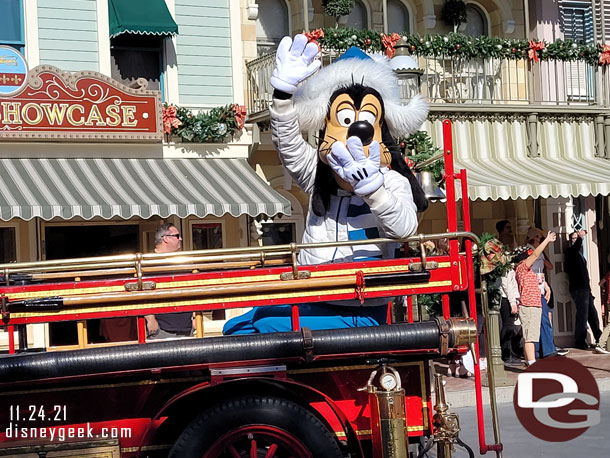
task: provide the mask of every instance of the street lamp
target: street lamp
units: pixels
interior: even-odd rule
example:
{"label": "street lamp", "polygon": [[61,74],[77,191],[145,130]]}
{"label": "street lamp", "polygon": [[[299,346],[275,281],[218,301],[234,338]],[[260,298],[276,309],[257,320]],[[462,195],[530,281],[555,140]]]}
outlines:
{"label": "street lamp", "polygon": [[419,69],[416,57],[410,55],[407,42],[402,36],[394,47],[395,51],[395,55],[390,62],[391,67],[396,74],[399,88],[401,101],[406,102],[416,95],[420,93],[421,76],[424,70]]}

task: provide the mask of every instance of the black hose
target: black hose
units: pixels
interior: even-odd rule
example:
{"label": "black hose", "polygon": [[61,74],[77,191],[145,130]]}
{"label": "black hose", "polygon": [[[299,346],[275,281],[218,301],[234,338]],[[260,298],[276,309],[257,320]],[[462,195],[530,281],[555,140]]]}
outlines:
{"label": "black hose", "polygon": [[474,458],[474,453],[472,449],[458,437],[456,440],[457,444],[458,444],[464,448],[468,452],[469,458]]}
{"label": "black hose", "polygon": [[[174,366],[278,358],[303,357],[309,359],[318,355],[349,354],[362,354],[395,350],[439,350],[441,345],[441,332],[437,321],[406,323],[383,326],[311,331],[311,336],[304,332],[291,332],[226,336],[197,339],[186,339],[100,348],[54,352],[8,355],[0,358],[0,383],[26,381],[60,377],[160,368]],[[449,332],[449,348],[453,347],[453,333]]]}
{"label": "black hose", "polygon": [[424,447],[420,452],[417,457],[418,458],[423,458],[424,455],[427,455],[427,452],[431,449],[434,444],[435,440],[434,436],[432,436],[428,441]]}

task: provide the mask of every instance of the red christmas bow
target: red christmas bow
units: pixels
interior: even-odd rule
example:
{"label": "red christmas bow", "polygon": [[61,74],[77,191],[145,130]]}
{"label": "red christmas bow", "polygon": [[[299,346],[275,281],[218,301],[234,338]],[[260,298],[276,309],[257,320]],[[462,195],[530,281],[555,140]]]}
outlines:
{"label": "red christmas bow", "polygon": [[538,57],[538,51],[540,51],[545,48],[545,43],[543,42],[532,41],[534,40],[530,41],[529,42],[529,46],[528,55],[529,59],[535,61],[533,62],[538,62],[539,58]]}
{"label": "red christmas bow", "polygon": [[317,40],[324,37],[324,32],[323,30],[319,28],[314,30],[310,32],[306,32],[304,33],[308,40],[308,42],[312,42],[316,44],[317,45],[319,50],[321,50],[321,47]]}
{"label": "red christmas bow", "polygon": [[235,118],[239,129],[243,129],[245,120],[247,113],[247,111],[245,105],[241,105],[235,104],[234,103],[233,110],[235,114]]}
{"label": "red christmas bow", "polygon": [[164,130],[165,133],[169,135],[171,132],[172,128],[177,128],[183,124],[177,117],[177,111],[176,106],[170,105],[166,107],[163,107],[162,111],[162,115]]}
{"label": "red christmas bow", "polygon": [[602,47],[602,51],[599,57],[599,61],[600,65],[606,65],[610,64],[610,46],[608,45],[603,45]]}
{"label": "red christmas bow", "polygon": [[395,53],[394,46],[400,39],[400,35],[397,33],[393,33],[390,35],[382,35],[382,42],[385,48],[385,53],[388,58],[392,58]]}

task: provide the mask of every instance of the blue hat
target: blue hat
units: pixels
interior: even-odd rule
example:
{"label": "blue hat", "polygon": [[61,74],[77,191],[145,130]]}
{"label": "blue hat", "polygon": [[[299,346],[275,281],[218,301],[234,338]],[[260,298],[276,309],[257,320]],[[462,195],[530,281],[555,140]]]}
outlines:
{"label": "blue hat", "polygon": [[348,49],[338,58],[337,58],[335,62],[338,62],[344,59],[362,59],[360,60],[368,59],[372,60],[372,58],[359,48],[355,46],[353,46]]}

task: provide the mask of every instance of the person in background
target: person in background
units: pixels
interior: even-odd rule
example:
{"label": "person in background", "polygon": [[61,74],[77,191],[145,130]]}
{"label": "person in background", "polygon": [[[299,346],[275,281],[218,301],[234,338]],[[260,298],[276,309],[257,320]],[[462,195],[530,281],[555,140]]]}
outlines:
{"label": "person in background", "polygon": [[[192,312],[181,312],[176,313],[157,315],[145,315],[148,339],[151,340],[192,336],[193,330],[192,319],[193,315]],[[171,223],[164,223],[155,231],[155,253],[169,253],[179,251],[181,248],[182,238],[177,228]]]}
{"label": "person in background", "polygon": [[[551,312],[548,305],[551,295],[551,290],[546,280],[545,270],[552,270],[554,267],[543,251],[541,256],[536,259],[531,268],[536,275],[538,280],[541,297],[542,309],[540,339],[536,346],[536,353],[539,358],[543,358],[557,355],[564,356],[570,352],[566,349],[556,347],[554,343],[554,334],[551,319]],[[544,233],[540,228],[531,227],[526,234],[525,245],[534,249],[538,247],[544,238]]]}
{"label": "person in background", "polygon": [[575,342],[575,347],[581,349],[588,349],[591,347],[587,343],[587,323],[589,324],[595,339],[595,348],[597,349],[602,332],[599,326],[599,321],[594,303],[594,298],[591,291],[589,275],[586,261],[582,253],[582,247],[583,239],[587,233],[584,229],[570,233],[570,246],[565,252],[565,269],[569,279],[569,290],[576,307],[576,316],[574,332]]}
{"label": "person in background", "polygon": [[500,333],[500,339],[502,358],[505,364],[522,364],[521,359],[523,354],[522,343],[523,335],[519,318],[518,319],[519,305],[519,290],[515,275],[515,271],[512,269],[506,272],[500,279],[500,291],[501,295],[500,314],[502,319],[502,323]]}
{"label": "person in background", "polygon": [[[608,316],[608,307],[610,307],[610,268],[601,280],[600,279],[599,285],[602,289],[602,301],[605,307],[605,315]],[[599,339],[598,345],[595,348],[595,353],[604,354],[610,354],[607,348],[607,342],[610,335],[610,320],[608,320],[605,326]]]}
{"label": "person in background", "polygon": [[525,344],[524,349],[526,364],[530,366],[535,363],[536,359],[535,352],[535,343],[539,341],[540,337],[540,332],[542,309],[542,298],[537,277],[532,269],[532,265],[541,255],[548,244],[556,240],[556,233],[549,231],[547,237],[534,249],[528,246],[523,245],[517,248],[513,253],[513,261],[516,265],[515,270],[515,274],[519,290],[520,297],[519,316],[522,326]]}
{"label": "person in background", "polygon": [[511,223],[507,220],[501,220],[496,223],[496,228],[498,235],[498,239],[503,245],[507,250],[513,250],[516,248],[516,244]]}

